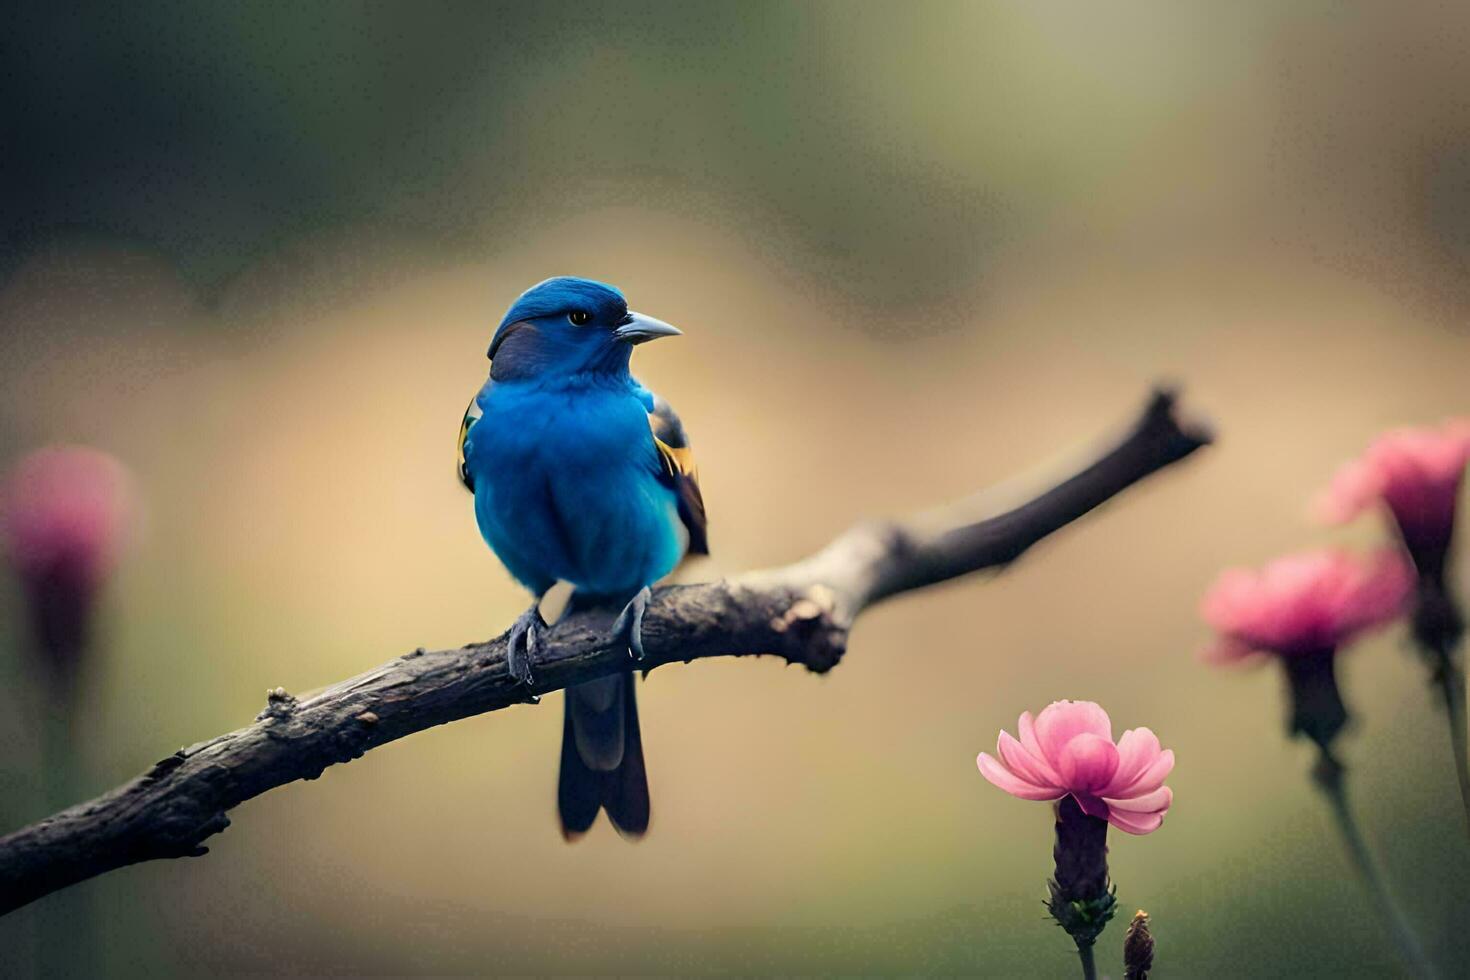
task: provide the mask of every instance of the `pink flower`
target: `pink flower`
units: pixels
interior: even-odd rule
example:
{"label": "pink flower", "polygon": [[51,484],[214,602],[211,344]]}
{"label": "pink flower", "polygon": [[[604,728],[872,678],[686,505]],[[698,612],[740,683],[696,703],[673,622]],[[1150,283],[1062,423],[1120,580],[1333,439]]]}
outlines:
{"label": "pink flower", "polygon": [[76,589],[95,590],[114,566],[128,512],[125,470],[113,457],[91,449],[76,447],[56,447],[39,450],[18,461],[0,490],[0,527],[6,552],[24,581],[59,580]]}
{"label": "pink flower", "polygon": [[1295,656],[1334,650],[1359,633],[1390,621],[1402,613],[1413,584],[1413,572],[1398,552],[1385,550],[1364,559],[1343,551],[1329,550],[1283,556],[1258,570],[1238,568],[1224,570],[1200,603],[1202,616],[1221,636],[1205,657],[1216,662],[1235,661],[1259,652]]}
{"label": "pink flower", "polygon": [[1032,800],[1056,800],[1070,794],[1087,814],[1105,820],[1124,832],[1141,836],[1157,829],[1172,802],[1172,790],[1162,785],[1175,763],[1173,750],[1162,750],[1158,739],[1148,727],[1129,730],[1114,744],[1109,715],[1094,702],[1057,701],[1044,708],[1035,719],[1026,711],[1018,719],[1019,740],[1002,730],[997,743],[997,757],[981,752],[976,762],[983,777],[1017,798]]}
{"label": "pink flower", "polygon": [[1470,456],[1470,419],[1456,419],[1436,428],[1405,428],[1388,431],[1377,439],[1361,457],[1341,468],[1314,507],[1320,519],[1331,524],[1345,523],[1378,502],[1387,506],[1422,573],[1439,572],[1453,528],[1457,498]]}
{"label": "pink flower", "polygon": [[37,655],[60,691],[71,692],[88,649],[95,599],[117,559],[129,511],[128,481],[123,467],[109,455],[85,448],[60,447],[40,450],[20,460],[0,488],[0,544],[16,570],[27,599]]}

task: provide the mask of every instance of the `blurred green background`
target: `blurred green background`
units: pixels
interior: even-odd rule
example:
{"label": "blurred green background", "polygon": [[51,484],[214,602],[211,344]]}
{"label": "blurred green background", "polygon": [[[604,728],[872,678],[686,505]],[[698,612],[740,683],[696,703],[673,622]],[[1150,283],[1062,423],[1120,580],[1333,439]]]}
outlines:
{"label": "blurred green background", "polygon": [[[640,376],[679,407],[696,440],[715,557],[683,573],[703,578],[794,560],[858,519],[919,509],[1030,472],[1042,481],[1133,413],[1152,379],[1174,378],[1221,429],[1220,445],[1047,542],[1002,576],[964,581],[885,605],[861,621],[844,664],[821,679],[764,659],[659,669],[640,691],[655,814],[647,840],[629,846],[603,823],[575,847],[559,839],[552,810],[561,710],[556,698],[423,733],[242,806],[207,858],[127,868],[84,885],[99,922],[75,935],[102,974],[531,972],[1073,975],[1070,941],[1043,917],[1051,814],[988,786],[972,762],[1020,712],[1063,697],[1099,700],[1121,729],[1148,724],[1177,752],[1176,805],[1158,834],[1112,840],[1119,903],[1153,914],[1162,977],[1391,976],[1401,969],[1306,777],[1313,753],[1282,738],[1282,694],[1274,671],[1219,672],[1199,665],[1198,597],[1220,568],[1327,541],[1376,542],[1370,523],[1330,535],[1306,522],[1307,499],[1382,427],[1466,412],[1470,290],[1470,9],[1460,4],[1160,3],[138,4],[80,10],[11,3],[1,15],[0,461],[50,441],[85,442],[114,452],[133,469],[146,513],[107,603],[105,647],[85,687],[85,789],[98,793],[180,746],[250,722],[271,686],[310,691],[414,648],[487,638],[503,629],[526,601],[483,544],[452,470],[453,438],[494,325],[515,294],[545,276],[572,272],[620,284],[636,307],[684,327],[685,339],[638,353]],[[1441,964],[1470,957],[1463,921],[1470,866],[1442,721],[1401,629],[1362,643],[1342,668],[1358,724],[1343,745],[1369,836]],[[0,662],[0,817],[6,830],[45,815],[14,587],[5,579]],[[67,908],[56,896],[0,920],[0,970],[35,974],[35,936]],[[1103,969],[1116,975],[1122,920],[1099,944]]]}

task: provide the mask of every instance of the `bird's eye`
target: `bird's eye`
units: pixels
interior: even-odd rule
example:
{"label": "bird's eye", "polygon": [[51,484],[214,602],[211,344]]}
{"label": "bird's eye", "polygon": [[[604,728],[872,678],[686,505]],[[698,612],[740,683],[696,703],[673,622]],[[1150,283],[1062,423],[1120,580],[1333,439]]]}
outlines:
{"label": "bird's eye", "polygon": [[592,319],[592,314],[584,311],[573,311],[568,314],[568,319],[571,324],[578,326],[582,326],[588,324]]}

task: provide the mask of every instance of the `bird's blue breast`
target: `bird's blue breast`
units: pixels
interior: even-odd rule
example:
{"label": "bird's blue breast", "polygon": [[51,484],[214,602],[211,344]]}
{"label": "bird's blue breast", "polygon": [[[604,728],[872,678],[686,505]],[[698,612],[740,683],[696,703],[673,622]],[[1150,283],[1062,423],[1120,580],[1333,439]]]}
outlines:
{"label": "bird's blue breast", "polygon": [[466,438],[466,466],[473,475],[476,515],[482,535],[513,576],[534,592],[542,592],[560,579],[601,595],[630,594],[666,575],[680,560],[685,545],[674,493],[659,480],[660,465],[648,421],[645,391],[630,379],[624,384],[551,389],[523,383],[488,383],[476,400],[483,414]]}

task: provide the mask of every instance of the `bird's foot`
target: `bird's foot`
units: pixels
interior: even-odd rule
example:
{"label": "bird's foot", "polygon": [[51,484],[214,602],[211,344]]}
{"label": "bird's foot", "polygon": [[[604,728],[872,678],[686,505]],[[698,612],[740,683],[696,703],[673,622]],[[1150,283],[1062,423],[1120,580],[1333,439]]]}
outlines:
{"label": "bird's foot", "polygon": [[[508,631],[506,653],[508,670],[514,680],[528,689],[533,683],[531,668],[533,659],[540,647],[543,632],[548,627],[540,612],[538,601],[517,618]],[[531,693],[528,697],[529,703],[539,703],[539,698]]]}
{"label": "bird's foot", "polygon": [[626,643],[629,654],[635,661],[643,661],[646,657],[642,639],[642,625],[645,611],[652,594],[650,588],[645,586],[628,602],[615,621],[612,628],[614,636],[623,639]]}

